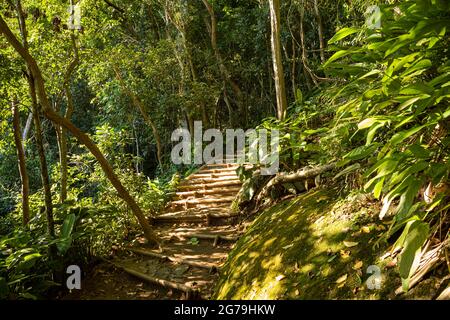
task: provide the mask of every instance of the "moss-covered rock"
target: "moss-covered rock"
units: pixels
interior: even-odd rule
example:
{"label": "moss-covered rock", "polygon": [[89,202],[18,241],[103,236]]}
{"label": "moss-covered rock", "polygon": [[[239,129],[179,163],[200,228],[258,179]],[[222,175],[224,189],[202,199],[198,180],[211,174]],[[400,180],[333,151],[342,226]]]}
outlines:
{"label": "moss-covered rock", "polygon": [[[380,261],[379,257],[386,252],[387,244],[380,241],[382,233],[387,227],[377,219],[379,209],[378,204],[363,194],[357,194],[339,197],[334,189],[316,189],[290,200],[282,202],[261,213],[243,237],[239,240],[221,271],[221,276],[215,291],[214,298],[219,299],[373,299],[394,297],[393,292],[401,283],[395,268],[388,268],[389,259]],[[365,281],[372,275],[366,271],[371,264],[377,266],[381,273],[381,289],[369,290]]]}

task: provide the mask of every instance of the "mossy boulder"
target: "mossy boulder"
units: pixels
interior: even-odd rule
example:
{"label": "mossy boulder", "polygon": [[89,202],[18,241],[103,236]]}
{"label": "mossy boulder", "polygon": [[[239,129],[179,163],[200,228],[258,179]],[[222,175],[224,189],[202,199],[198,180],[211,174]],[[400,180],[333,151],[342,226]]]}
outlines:
{"label": "mossy boulder", "polygon": [[[378,220],[379,204],[364,194],[347,195],[340,197],[335,189],[316,189],[292,199],[282,202],[262,212],[235,246],[221,271],[221,276],[215,291],[213,298],[218,299],[368,299],[393,298],[393,292],[401,283],[395,268],[388,267],[389,259],[378,259],[386,252],[388,244],[380,239],[387,226]],[[381,288],[373,290],[368,288],[366,282],[372,274],[367,272],[368,266],[374,266],[380,270]]]}

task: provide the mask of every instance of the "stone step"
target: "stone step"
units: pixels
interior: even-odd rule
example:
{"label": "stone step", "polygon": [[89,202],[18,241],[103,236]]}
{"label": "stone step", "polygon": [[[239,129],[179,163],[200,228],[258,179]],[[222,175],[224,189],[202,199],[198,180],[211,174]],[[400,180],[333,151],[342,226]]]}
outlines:
{"label": "stone step", "polygon": [[215,188],[227,187],[232,186],[241,186],[242,182],[239,180],[232,180],[228,181],[223,181],[206,183],[182,185],[179,185],[178,188],[179,191],[190,191],[203,190],[207,190]]}
{"label": "stone step", "polygon": [[242,235],[243,231],[240,227],[224,226],[213,226],[177,227],[176,228],[170,227],[161,227],[157,231],[161,239],[169,239],[173,236],[180,236],[182,237],[186,235],[197,233],[201,234],[205,234],[213,236],[217,235],[224,236]]}
{"label": "stone step", "polygon": [[169,204],[166,208],[165,212],[173,212],[173,210],[190,210],[194,211],[199,210],[206,210],[211,209],[211,205],[213,208],[220,207],[218,208],[228,209],[230,208],[232,203],[231,201],[226,201],[228,202],[208,203],[190,203],[182,204],[184,203]]}
{"label": "stone step", "polygon": [[168,207],[164,210],[163,214],[173,214],[177,213],[186,215],[193,214],[203,213],[214,212],[229,212],[230,210],[230,205],[226,203],[224,204],[217,204],[212,207],[209,205],[203,206],[203,205],[195,207],[196,208],[179,209],[181,208],[175,206],[173,207]]}
{"label": "stone step", "polygon": [[185,199],[191,197],[198,198],[202,198],[206,196],[216,196],[218,197],[226,195],[228,196],[231,195],[235,195],[239,192],[240,188],[241,187],[232,187],[228,188],[221,188],[206,190],[197,191],[193,191],[177,192],[172,195],[178,200]]}
{"label": "stone step", "polygon": [[239,164],[233,163],[218,163],[214,164],[208,164],[204,165],[201,169],[216,169],[233,168],[238,168],[239,166]]}
{"label": "stone step", "polygon": [[189,181],[194,179],[211,178],[218,178],[216,179],[224,178],[233,177],[237,179],[240,178],[233,172],[220,172],[218,173],[196,173],[191,175],[184,180],[185,181]]}
{"label": "stone step", "polygon": [[173,233],[171,234],[171,238],[169,240],[173,238],[174,237],[185,240],[195,238],[203,240],[206,240],[213,241],[213,246],[215,246],[219,243],[224,242],[236,242],[239,240],[239,236],[232,235],[226,234],[211,234],[207,233],[189,232],[181,232],[177,233]]}
{"label": "stone step", "polygon": [[194,199],[185,199],[173,201],[168,204],[168,206],[176,205],[180,205],[207,204],[226,203],[230,203],[236,198],[233,196],[229,197],[225,197],[221,197],[213,198],[213,197]]}
{"label": "stone step", "polygon": [[157,223],[181,223],[185,222],[194,223],[203,223],[210,224],[211,220],[232,218],[237,216],[237,214],[226,212],[214,212],[191,214],[187,214],[183,212],[178,212],[168,213],[151,218],[151,220],[154,224]]}
{"label": "stone step", "polygon": [[223,168],[221,169],[202,169],[192,174],[194,174],[232,174],[236,174],[236,168]]}
{"label": "stone step", "polygon": [[194,179],[183,180],[179,185],[179,186],[183,186],[195,184],[205,184],[223,182],[231,181],[235,181],[241,183],[241,182],[237,176],[225,176],[227,177],[215,178],[192,178]]}

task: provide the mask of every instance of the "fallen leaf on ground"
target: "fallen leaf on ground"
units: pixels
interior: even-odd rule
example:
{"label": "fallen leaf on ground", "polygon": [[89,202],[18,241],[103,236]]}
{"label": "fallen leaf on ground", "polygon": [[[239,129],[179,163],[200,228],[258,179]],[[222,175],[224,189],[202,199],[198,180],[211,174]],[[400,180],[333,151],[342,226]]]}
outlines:
{"label": "fallen leaf on ground", "polygon": [[280,281],[285,278],[285,275],[278,275],[275,279],[277,280],[275,281]]}
{"label": "fallen leaf on ground", "polygon": [[348,250],[340,250],[340,254],[343,259],[345,259],[349,258],[350,254],[350,251]]}
{"label": "fallen leaf on ground", "polygon": [[343,242],[345,246],[350,248],[351,247],[357,246],[359,244],[358,242],[344,241]]}
{"label": "fallen leaf on ground", "polygon": [[147,298],[150,297],[151,294],[148,292],[143,292],[139,294],[139,297],[143,298]]}
{"label": "fallen leaf on ground", "polygon": [[370,233],[370,228],[367,226],[365,226],[361,228],[362,232],[366,233]]}
{"label": "fallen leaf on ground", "polygon": [[354,264],[353,268],[354,270],[358,270],[359,269],[363,266],[363,262],[362,261],[358,261]]}
{"label": "fallen leaf on ground", "polygon": [[337,279],[336,282],[338,284],[340,284],[346,281],[348,276],[348,274],[346,274],[342,276]]}

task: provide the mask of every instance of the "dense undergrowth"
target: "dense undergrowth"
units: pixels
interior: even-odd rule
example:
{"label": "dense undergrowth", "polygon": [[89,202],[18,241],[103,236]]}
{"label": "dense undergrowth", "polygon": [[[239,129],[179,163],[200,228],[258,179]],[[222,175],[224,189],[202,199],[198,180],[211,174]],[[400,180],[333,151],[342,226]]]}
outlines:
{"label": "dense undergrowth", "polygon": [[[385,241],[397,240],[390,249],[394,252],[401,249],[397,272],[402,280],[403,290],[408,290],[410,280],[419,267],[421,259],[429,248],[438,245],[442,245],[441,256],[447,250],[449,238],[449,225],[448,212],[450,159],[449,154],[449,120],[450,74],[448,54],[449,39],[446,33],[450,26],[450,7],[447,2],[419,0],[381,6],[378,27],[365,26],[340,29],[329,42],[331,50],[336,51],[323,66],[329,77],[333,77],[334,83],[324,87],[319,94],[308,97],[305,102],[300,92],[290,117],[286,121],[269,120],[263,123],[264,128],[281,130],[280,161],[284,171],[292,171],[297,169],[337,161],[337,167],[332,184],[339,180],[344,189],[370,192],[383,204],[375,214],[381,220],[386,221],[388,227],[381,235]],[[271,195],[275,198],[287,193],[297,193],[305,190],[304,181],[297,183],[287,183],[278,188],[273,188]],[[249,179],[245,184],[243,200],[248,201],[259,193],[262,187],[259,178]],[[226,288],[221,297],[230,297]]]}

